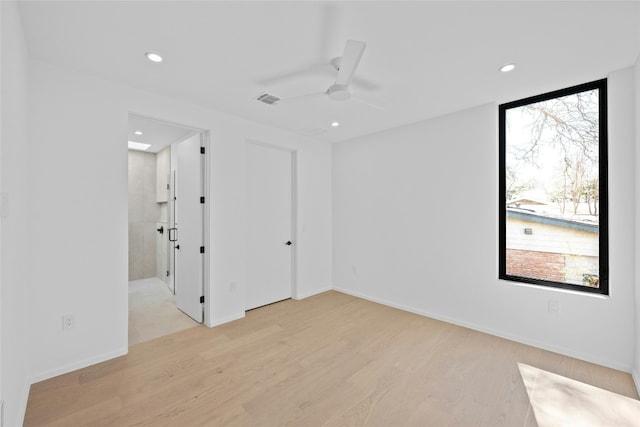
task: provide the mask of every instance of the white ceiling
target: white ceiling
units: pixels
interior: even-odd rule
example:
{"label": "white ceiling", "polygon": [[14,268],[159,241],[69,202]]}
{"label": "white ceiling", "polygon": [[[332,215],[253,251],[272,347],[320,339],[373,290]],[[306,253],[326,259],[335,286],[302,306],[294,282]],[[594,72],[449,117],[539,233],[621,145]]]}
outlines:
{"label": "white ceiling", "polygon": [[[411,2],[382,1],[326,2],[111,1],[103,2],[22,1],[20,7],[30,56],[132,86],[159,93],[329,141],[336,142],[491,102],[504,102],[604,77],[610,71],[633,65],[639,52],[640,2],[566,2],[487,2],[483,1]],[[326,90],[336,76],[328,61],[340,55],[348,38],[367,42],[352,88],[355,95],[385,107],[384,111],[353,100],[334,101],[325,97],[307,98],[276,106],[267,106],[254,99],[264,91],[283,98]],[[151,49],[165,56],[161,64],[150,63],[143,54]],[[506,74],[498,72],[500,66],[511,61],[519,64],[515,71]],[[337,120],[342,126],[331,129],[330,122]]]}
{"label": "white ceiling", "polygon": [[[180,126],[152,119],[130,114],[128,121],[129,128],[128,133],[128,140],[152,145],[146,151],[156,153],[160,151],[167,146],[173,143],[182,141],[196,132],[195,130],[184,128]],[[142,135],[135,135],[136,131],[142,132]]]}

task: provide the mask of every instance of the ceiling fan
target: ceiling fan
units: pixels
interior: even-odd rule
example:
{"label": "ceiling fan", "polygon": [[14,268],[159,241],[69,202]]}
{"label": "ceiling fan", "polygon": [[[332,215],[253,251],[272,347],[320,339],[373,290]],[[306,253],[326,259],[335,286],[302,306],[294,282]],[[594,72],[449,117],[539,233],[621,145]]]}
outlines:
{"label": "ceiling fan", "polygon": [[297,101],[307,98],[312,98],[326,96],[332,100],[341,101],[352,99],[378,109],[384,109],[383,107],[371,103],[353,95],[350,89],[350,86],[366,46],[365,42],[353,40],[347,40],[342,57],[332,59],[331,63],[337,71],[336,81],[324,91],[301,95],[282,99],[273,95],[264,93],[259,96],[257,100],[267,104],[276,105]]}

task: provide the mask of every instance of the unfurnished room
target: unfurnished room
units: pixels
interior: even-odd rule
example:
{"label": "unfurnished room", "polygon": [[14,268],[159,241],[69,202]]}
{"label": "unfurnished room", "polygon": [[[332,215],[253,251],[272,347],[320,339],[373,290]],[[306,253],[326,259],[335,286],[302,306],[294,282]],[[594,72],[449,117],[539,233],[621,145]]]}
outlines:
{"label": "unfurnished room", "polygon": [[57,426],[639,426],[640,418],[640,1],[60,1],[2,0],[0,8],[0,427]]}

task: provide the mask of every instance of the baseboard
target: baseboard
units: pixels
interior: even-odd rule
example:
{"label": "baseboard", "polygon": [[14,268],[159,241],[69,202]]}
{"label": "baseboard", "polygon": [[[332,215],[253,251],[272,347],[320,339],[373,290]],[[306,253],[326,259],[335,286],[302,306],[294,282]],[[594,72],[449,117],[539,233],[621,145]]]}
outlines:
{"label": "baseboard", "polygon": [[206,325],[207,326],[211,328],[217,326],[234,321],[245,317],[245,313],[243,310],[243,312],[235,314],[231,316],[224,318],[218,319],[214,319],[211,323]]}
{"label": "baseboard", "polygon": [[496,330],[472,323],[418,309],[378,298],[373,297],[346,289],[333,286],[335,291],[343,293],[408,312],[438,320],[484,333],[516,342],[560,354],[589,362],[625,372],[631,372],[631,368],[609,360],[599,359],[587,354],[580,353],[567,348],[556,346],[504,332],[505,331]]}
{"label": "baseboard", "polygon": [[633,369],[632,370],[631,374],[635,385],[638,396],[640,396],[640,372],[637,371],[639,370]]}
{"label": "baseboard", "polygon": [[94,357],[72,363],[47,371],[35,374],[31,378],[31,385],[60,375],[80,369],[125,355],[128,353],[128,346],[111,352]]}
{"label": "baseboard", "polygon": [[[245,317],[245,311],[235,314],[231,316],[214,320],[206,324],[206,326],[211,328],[240,319]],[[328,287],[312,291],[307,293],[302,294],[298,294],[292,298],[298,300],[304,299],[333,289],[330,285]]]}
{"label": "baseboard", "polygon": [[26,383],[22,393],[20,397],[19,403],[17,419],[15,420],[15,424],[11,424],[12,420],[5,420],[5,425],[10,426],[14,425],[18,426],[22,426],[24,423],[24,416],[25,418],[30,388],[31,384]]}
{"label": "baseboard", "polygon": [[327,287],[305,293],[297,293],[297,295],[292,299],[299,300],[300,300],[316,295],[332,290],[334,288],[331,286],[327,286]]}

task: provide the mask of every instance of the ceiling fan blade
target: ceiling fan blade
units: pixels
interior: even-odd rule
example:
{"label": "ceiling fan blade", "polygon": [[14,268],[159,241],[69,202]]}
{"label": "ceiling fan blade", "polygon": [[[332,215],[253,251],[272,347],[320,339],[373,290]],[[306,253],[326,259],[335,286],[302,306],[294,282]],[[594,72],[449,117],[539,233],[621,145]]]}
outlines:
{"label": "ceiling fan blade", "polygon": [[357,95],[352,95],[352,99],[364,105],[383,111],[387,111],[387,108],[379,104],[366,100],[361,97]]}
{"label": "ceiling fan blade", "polygon": [[346,43],[343,55],[340,64],[340,66],[335,84],[348,86],[351,82],[361,58],[366,45],[364,42],[360,41],[348,40]]}
{"label": "ceiling fan blade", "polygon": [[369,91],[377,91],[381,89],[380,85],[372,80],[366,79],[360,76],[354,76],[351,85],[353,88],[358,87],[364,90]]}

